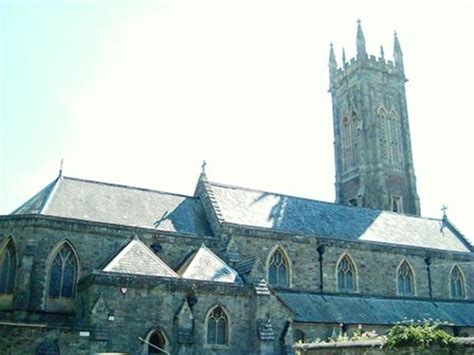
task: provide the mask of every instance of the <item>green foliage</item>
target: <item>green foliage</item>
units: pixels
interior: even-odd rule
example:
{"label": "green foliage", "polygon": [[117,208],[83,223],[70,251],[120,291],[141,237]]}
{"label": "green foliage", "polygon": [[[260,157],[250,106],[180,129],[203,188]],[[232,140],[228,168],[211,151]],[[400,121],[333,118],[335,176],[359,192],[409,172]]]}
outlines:
{"label": "green foliage", "polygon": [[454,346],[453,337],[443,330],[439,328],[440,323],[427,321],[419,322],[409,321],[411,322],[398,323],[389,330],[387,337],[387,346],[392,349],[403,346],[414,346],[420,349],[427,349],[434,345],[438,345],[442,347],[450,347]]}

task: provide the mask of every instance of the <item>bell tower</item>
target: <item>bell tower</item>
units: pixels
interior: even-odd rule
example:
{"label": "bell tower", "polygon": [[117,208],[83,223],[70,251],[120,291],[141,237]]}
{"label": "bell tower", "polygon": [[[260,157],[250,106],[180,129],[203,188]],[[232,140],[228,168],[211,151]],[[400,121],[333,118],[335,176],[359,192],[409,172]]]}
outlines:
{"label": "bell tower", "polygon": [[393,62],[385,59],[383,47],[381,47],[380,56],[367,55],[364,35],[359,19],[358,23],[356,44],[357,50],[356,57],[347,62],[343,49],[342,66],[338,67],[333,47],[331,43],[329,61],[330,85],[329,91],[332,96],[336,174],[336,203],[372,208],[416,215],[420,215],[420,205],[416,185],[411,146],[405,89],[406,78],[404,72],[402,51],[396,32],[394,38]]}

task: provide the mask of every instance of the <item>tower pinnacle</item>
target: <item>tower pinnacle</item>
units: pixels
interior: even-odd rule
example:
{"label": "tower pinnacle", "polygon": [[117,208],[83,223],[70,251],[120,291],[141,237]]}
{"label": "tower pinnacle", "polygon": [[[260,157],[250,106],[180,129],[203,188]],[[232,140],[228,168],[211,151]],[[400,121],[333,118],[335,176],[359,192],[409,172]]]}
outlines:
{"label": "tower pinnacle", "polygon": [[394,33],[394,47],[393,51],[394,63],[396,67],[398,67],[401,73],[404,73],[403,59],[403,55],[396,31]]}
{"label": "tower pinnacle", "polygon": [[365,40],[361,24],[361,20],[359,18],[357,21],[358,26],[357,27],[357,38],[356,42],[357,50],[357,58],[360,59],[365,59],[367,56],[365,42]]}
{"label": "tower pinnacle", "polygon": [[330,77],[333,77],[337,70],[337,64],[333,46],[333,44],[331,41],[330,45],[329,64]]}

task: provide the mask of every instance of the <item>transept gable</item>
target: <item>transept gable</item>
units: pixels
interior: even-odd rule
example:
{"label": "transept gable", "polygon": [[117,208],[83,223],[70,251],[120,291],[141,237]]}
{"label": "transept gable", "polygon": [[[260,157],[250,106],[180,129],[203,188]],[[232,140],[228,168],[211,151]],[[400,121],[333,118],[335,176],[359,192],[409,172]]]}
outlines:
{"label": "transept gable", "polygon": [[175,277],[179,277],[171,268],[148,248],[144,243],[137,239],[134,239],[113,258],[103,269],[103,271],[121,273],[154,276]]}
{"label": "transept gable", "polygon": [[209,249],[203,243],[199,249],[189,257],[189,259],[182,265],[178,271],[178,273],[182,278],[199,280],[220,282],[233,283],[240,283],[242,282],[237,272],[226,263]]}

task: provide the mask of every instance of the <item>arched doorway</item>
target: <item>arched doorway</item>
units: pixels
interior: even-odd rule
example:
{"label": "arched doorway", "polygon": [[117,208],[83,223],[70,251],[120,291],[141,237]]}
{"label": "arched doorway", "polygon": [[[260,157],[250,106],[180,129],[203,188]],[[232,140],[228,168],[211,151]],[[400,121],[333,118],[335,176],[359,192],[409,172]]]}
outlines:
{"label": "arched doorway", "polygon": [[145,343],[144,350],[143,354],[147,355],[148,354],[170,354],[168,351],[168,342],[166,337],[162,330],[155,330],[150,332],[147,337]]}

